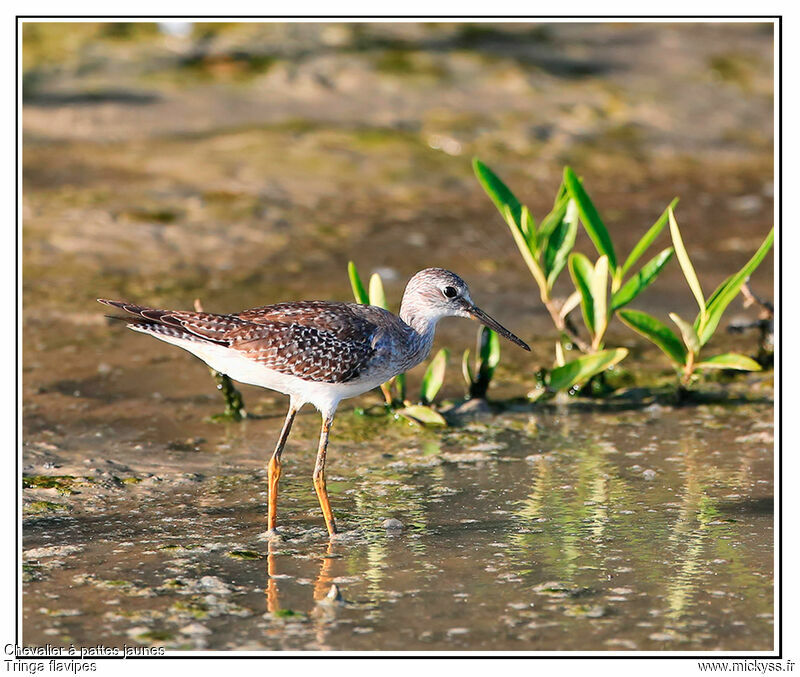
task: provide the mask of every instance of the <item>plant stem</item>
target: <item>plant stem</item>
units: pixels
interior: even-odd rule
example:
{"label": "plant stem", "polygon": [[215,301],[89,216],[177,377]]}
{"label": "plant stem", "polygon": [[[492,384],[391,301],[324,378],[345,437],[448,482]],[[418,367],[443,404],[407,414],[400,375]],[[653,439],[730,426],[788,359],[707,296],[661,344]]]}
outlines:
{"label": "plant stem", "polygon": [[244,406],[243,399],[241,394],[228,376],[212,369],[211,372],[217,382],[217,388],[222,392],[225,402],[225,412],[217,418],[221,419],[235,421],[240,421],[247,416]]}
{"label": "plant stem", "polygon": [[695,356],[694,352],[690,351],[688,352],[686,364],[684,366],[684,374],[681,381],[684,386],[688,386],[692,375],[694,370]]}
{"label": "plant stem", "polygon": [[753,293],[749,286],[749,284],[746,280],[741,287],[741,293],[745,298],[744,307],[746,308],[755,304],[761,308],[759,315],[759,319],[772,319],[774,316],[774,308],[772,303],[762,300]]}
{"label": "plant stem", "polygon": [[[741,292],[745,299],[744,308],[754,305],[759,306],[758,320],[748,326],[758,328],[759,333],[758,352],[756,359],[763,367],[772,366],[774,359],[774,308],[772,303],[761,299],[752,292],[747,281],[742,284]],[[733,327],[729,327],[730,332]]]}
{"label": "plant stem", "polygon": [[[212,368],[209,368],[210,373],[217,383],[217,388],[222,392],[225,402],[225,410],[222,414],[211,416],[212,420],[219,421],[240,421],[247,416],[244,406],[243,398],[241,394],[227,375],[217,371]],[[201,313],[205,311],[199,298],[196,298],[193,303],[196,312]]]}
{"label": "plant stem", "polygon": [[565,333],[581,352],[590,353],[590,346],[584,341],[579,336],[576,328],[568,316],[563,319],[560,314],[560,306],[549,297],[542,299],[544,304],[550,315],[557,329]]}

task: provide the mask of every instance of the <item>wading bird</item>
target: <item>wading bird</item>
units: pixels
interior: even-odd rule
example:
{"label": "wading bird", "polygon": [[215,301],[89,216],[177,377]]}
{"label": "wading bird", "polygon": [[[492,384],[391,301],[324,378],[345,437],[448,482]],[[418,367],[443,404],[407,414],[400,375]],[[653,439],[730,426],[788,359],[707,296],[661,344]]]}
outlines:
{"label": "wading bird", "polygon": [[275,449],[268,465],[268,530],[274,531],[277,521],[278,482],[281,474],[281,455],[297,411],[306,403],[312,403],[323,417],[313,482],[330,536],[336,533],[335,521],[326,490],[325,467],[328,437],[336,409],[341,400],[362,394],[417,365],[427,357],[432,347],[436,324],[441,318],[453,316],[473,318],[526,350],[530,347],[473,304],[467,284],[455,273],[439,268],[429,268],[416,273],[407,284],[398,316],[378,307],[353,303],[317,301],[279,303],[230,314],[161,310],[118,301],[97,299],[102,303],[119,308],[137,317],[128,326],[132,329],[178,346],[197,356],[213,369],[241,382],[274,390],[290,396],[289,409]]}

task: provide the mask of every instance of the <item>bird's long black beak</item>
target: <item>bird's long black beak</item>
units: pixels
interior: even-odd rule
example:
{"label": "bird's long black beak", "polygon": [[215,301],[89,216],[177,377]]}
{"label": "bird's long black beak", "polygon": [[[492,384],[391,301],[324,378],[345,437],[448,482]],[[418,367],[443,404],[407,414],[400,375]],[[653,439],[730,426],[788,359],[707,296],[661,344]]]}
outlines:
{"label": "bird's long black beak", "polygon": [[530,351],[530,347],[524,342],[504,327],[498,322],[479,308],[473,305],[467,305],[466,310],[470,316],[496,332],[500,335],[524,349]]}

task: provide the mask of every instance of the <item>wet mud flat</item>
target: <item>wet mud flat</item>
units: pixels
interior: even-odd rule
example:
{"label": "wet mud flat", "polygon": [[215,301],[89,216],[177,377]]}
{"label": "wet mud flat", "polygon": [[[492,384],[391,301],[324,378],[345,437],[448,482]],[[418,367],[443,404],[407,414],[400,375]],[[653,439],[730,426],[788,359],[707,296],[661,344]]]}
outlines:
{"label": "wet mud flat", "polygon": [[[721,402],[676,408],[657,403],[528,407],[470,421],[444,431],[425,431],[344,411],[331,453],[329,489],[342,534],[329,544],[310,481],[316,417],[305,417],[287,451],[279,508],[280,538],[265,535],[266,477],[256,460],[237,462],[218,450],[199,473],[140,472],[134,462],[100,476],[76,473],[59,487],[25,489],[23,635],[26,644],[162,645],[173,649],[432,650],[770,650],[773,645],[773,454],[772,403],[761,396],[746,402]],[[248,421],[243,442],[265,441],[280,423],[277,419]],[[178,462],[209,455],[209,451],[173,451]],[[224,442],[224,434],[202,441],[206,450]],[[384,528],[387,519],[398,520],[403,528]]]}

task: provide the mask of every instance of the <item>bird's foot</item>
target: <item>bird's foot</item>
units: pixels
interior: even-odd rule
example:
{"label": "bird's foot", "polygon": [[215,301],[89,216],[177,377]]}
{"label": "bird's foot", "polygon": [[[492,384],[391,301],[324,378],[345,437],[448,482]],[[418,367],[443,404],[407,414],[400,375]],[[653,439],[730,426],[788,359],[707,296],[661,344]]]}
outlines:
{"label": "bird's foot", "polygon": [[259,540],[271,542],[282,542],[285,540],[283,534],[276,528],[269,529],[261,534],[260,533]]}

